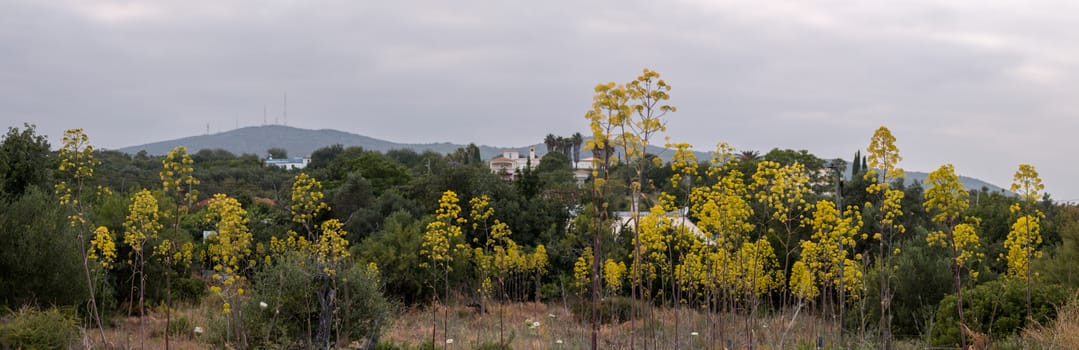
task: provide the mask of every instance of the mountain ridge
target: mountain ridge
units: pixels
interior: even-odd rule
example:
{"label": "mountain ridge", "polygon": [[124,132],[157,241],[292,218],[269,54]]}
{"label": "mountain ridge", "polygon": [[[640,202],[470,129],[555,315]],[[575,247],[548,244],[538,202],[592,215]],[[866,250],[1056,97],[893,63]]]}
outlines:
{"label": "mountain ridge", "polygon": [[[134,154],[144,150],[151,155],[164,155],[176,146],[183,145],[192,153],[205,149],[223,149],[236,154],[255,154],[263,157],[270,148],[281,148],[286,150],[291,157],[306,157],[319,148],[340,144],[345,147],[358,146],[368,150],[384,152],[395,149],[410,149],[418,152],[431,151],[444,154],[449,154],[466,145],[455,144],[448,142],[422,143],[399,143],[334,129],[306,129],[280,125],[267,125],[265,126],[250,126],[213,134],[193,136],[119,148],[120,152]],[[543,142],[516,147],[500,147],[485,145],[477,145],[482,159],[489,160],[501,154],[504,149],[513,149],[526,154],[531,146],[535,146],[537,153],[541,155],[547,153],[547,147]],[[973,177],[960,176],[960,180],[968,190],[980,190],[983,186],[992,191],[1007,191],[1000,187]],[[674,151],[650,145],[648,153],[657,154],[667,161]],[[907,171],[907,181],[917,181],[924,183],[927,172]],[[710,160],[710,154],[706,152],[695,152],[699,160]],[[582,151],[582,158],[589,156]],[[849,167],[846,174],[849,178]]]}

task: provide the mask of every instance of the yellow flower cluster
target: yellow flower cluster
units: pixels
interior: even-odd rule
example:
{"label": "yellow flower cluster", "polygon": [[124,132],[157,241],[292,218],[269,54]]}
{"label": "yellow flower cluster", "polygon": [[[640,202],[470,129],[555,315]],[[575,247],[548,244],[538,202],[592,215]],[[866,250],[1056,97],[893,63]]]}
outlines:
{"label": "yellow flower cluster", "polygon": [[144,189],[135,194],[129,207],[127,219],[123,225],[125,230],[124,237],[124,243],[129,246],[136,252],[140,254],[143,250],[143,246],[147,240],[155,238],[162,227],[159,222],[158,205],[157,201],[150,191]]}
{"label": "yellow flower cluster", "polygon": [[96,260],[105,269],[110,269],[116,257],[116,246],[113,240],[112,235],[105,226],[99,226],[95,231],[87,255],[88,259]]}

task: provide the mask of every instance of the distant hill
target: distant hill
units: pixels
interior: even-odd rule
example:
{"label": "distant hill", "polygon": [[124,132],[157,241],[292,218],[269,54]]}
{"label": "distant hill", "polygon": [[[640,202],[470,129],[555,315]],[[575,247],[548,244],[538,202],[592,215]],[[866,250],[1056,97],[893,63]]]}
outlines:
{"label": "distant hill", "polygon": [[[979,191],[984,187],[990,192],[1002,192],[1011,195],[1011,192],[1003,188],[976,178],[959,175],[960,181],[967,190]],[[908,185],[914,181],[917,181],[924,185],[928,173],[921,172],[907,171],[906,174],[906,182]]]}
{"label": "distant hill", "polygon": [[[967,190],[979,191],[984,187],[990,192],[1002,192],[1011,195],[1012,193],[1006,189],[1000,187],[985,181],[976,178],[960,175],[959,176],[960,181]],[[916,171],[905,171],[905,184],[909,185],[916,181],[924,186],[928,173]],[[844,175],[848,178],[850,178],[851,174],[849,163]]]}
{"label": "distant hill", "polygon": [[[118,151],[133,154],[143,150],[152,155],[163,155],[178,145],[186,146],[191,153],[204,149],[223,149],[236,154],[254,154],[265,157],[268,148],[284,148],[291,157],[303,157],[322,147],[340,144],[346,147],[357,146],[370,150],[383,152],[395,149],[410,149],[418,152],[431,151],[444,154],[451,153],[464,145],[445,142],[416,144],[398,143],[331,129],[311,130],[279,125],[246,127],[214,134],[195,136],[122,148]],[[992,192],[1004,191],[1003,188],[972,177],[960,176],[961,181],[968,190],[980,190],[983,186]],[[504,147],[479,145],[481,156],[485,161],[501,154]],[[668,161],[674,152],[660,147],[649,146],[648,152],[659,156]],[[917,181],[924,183],[927,173],[907,171],[907,181]],[[712,156],[706,152],[695,152],[699,161],[707,161]],[[537,142],[536,151],[540,156],[547,152],[546,145]],[[507,148],[517,150],[525,155],[531,145]],[[582,151],[581,158],[590,157],[590,152]]]}
{"label": "distant hill", "polygon": [[[121,148],[119,151],[131,154],[144,150],[151,155],[164,155],[177,146],[183,145],[192,153],[205,149],[223,149],[236,154],[255,154],[263,157],[270,148],[281,148],[286,150],[290,157],[303,157],[322,147],[340,144],[346,147],[357,146],[370,150],[383,152],[395,149],[409,149],[419,152],[430,151],[446,154],[451,153],[466,145],[445,142],[416,144],[398,143],[331,129],[311,130],[279,125],[246,127],[214,134],[195,136]],[[537,154],[541,156],[547,152],[546,145],[539,143],[530,145],[511,147],[502,147],[479,145],[481,158],[487,160],[502,154],[503,149],[516,149],[523,155],[527,154],[530,146],[535,145]],[[673,151],[649,145],[648,152],[667,160],[673,155]],[[706,153],[697,151],[698,159],[707,160],[711,156]],[[590,153],[582,150],[581,158],[589,157]]]}
{"label": "distant hill", "polygon": [[[163,155],[178,145],[186,146],[191,153],[204,149],[223,149],[238,155],[247,153],[265,156],[268,149],[275,147],[285,149],[291,157],[306,157],[317,149],[336,144],[340,144],[346,147],[357,146],[370,150],[385,152],[394,149],[410,149],[419,152],[432,151],[444,154],[451,153],[464,146],[447,142],[418,144],[398,143],[331,129],[311,130],[279,125],[246,127],[214,134],[195,136],[121,148],[119,151],[132,154],[143,150],[152,155]],[[488,159],[502,153],[502,148],[490,146],[479,146],[482,158]],[[528,146],[517,148],[527,152]]]}

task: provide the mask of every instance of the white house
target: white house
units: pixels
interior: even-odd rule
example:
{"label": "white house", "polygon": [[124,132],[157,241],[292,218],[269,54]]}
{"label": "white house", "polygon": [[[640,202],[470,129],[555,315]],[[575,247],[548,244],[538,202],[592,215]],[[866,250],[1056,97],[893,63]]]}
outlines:
{"label": "white house", "polygon": [[536,156],[535,145],[531,145],[530,149],[527,157],[521,157],[518,151],[513,149],[505,149],[500,157],[496,157],[489,162],[489,166],[492,172],[501,175],[503,179],[511,181],[515,179],[516,174],[527,166],[538,167],[540,159]]}
{"label": "white house", "polygon": [[289,170],[296,169],[302,169],[306,167],[310,162],[310,158],[291,158],[275,159],[271,157],[265,160],[265,164],[268,166],[274,166]]}

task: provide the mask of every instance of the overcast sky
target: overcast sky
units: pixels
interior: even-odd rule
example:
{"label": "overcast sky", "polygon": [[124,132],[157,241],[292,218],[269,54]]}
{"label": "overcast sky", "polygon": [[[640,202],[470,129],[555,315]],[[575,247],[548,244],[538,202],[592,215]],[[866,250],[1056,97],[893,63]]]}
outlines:
{"label": "overcast sky", "polygon": [[69,1],[5,0],[0,11],[0,119],[5,127],[32,123],[56,145],[64,128],[84,127],[99,147],[115,148],[200,134],[265,123],[283,123],[282,94],[288,92],[288,125],[311,129],[330,128],[398,142],[470,142],[498,146],[517,146],[540,142],[546,134],[588,133],[584,113],[589,107],[595,83],[631,81],[645,67],[656,70],[673,86],[671,103],[679,108],[669,119],[667,137],[709,150],[722,140],[741,150],[805,149],[822,157],[849,157],[866,146],[875,128],[886,124],[894,133],[907,170],[930,171],[945,163],[954,163],[958,172],[1007,187],[1019,163],[1035,164],[1055,200],[1079,200],[1079,163],[1074,152],[1079,122],[1079,72],[1078,1],[396,1]]}

